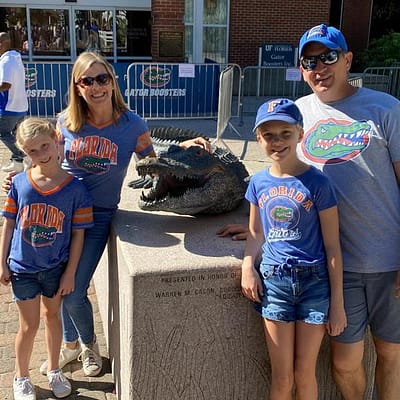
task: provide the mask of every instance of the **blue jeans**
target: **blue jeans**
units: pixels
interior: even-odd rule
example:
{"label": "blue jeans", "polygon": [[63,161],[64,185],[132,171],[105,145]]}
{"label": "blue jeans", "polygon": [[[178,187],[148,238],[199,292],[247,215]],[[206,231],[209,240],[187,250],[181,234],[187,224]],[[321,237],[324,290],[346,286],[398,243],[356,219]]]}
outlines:
{"label": "blue jeans", "polygon": [[15,144],[15,136],[13,132],[15,130],[16,126],[24,117],[18,116],[10,116],[0,115],[0,139],[4,144],[8,148],[12,154],[10,159],[22,162],[24,157],[24,153],[17,148]]}
{"label": "blue jeans", "polygon": [[330,294],[329,277],[328,271],[326,265],[300,266],[293,266],[289,268],[282,268],[271,266],[261,264],[259,273],[261,278],[264,292],[261,302],[255,304],[256,310],[265,318],[272,320],[288,322],[302,321],[311,324],[322,324],[327,322],[328,316]]}
{"label": "blue jeans", "polygon": [[23,273],[11,272],[11,279],[13,291],[13,301],[24,301],[36,298],[39,294],[52,299],[57,293],[61,277],[65,270],[65,263],[51,269],[33,273]]}
{"label": "blue jeans", "polygon": [[74,342],[79,339],[84,344],[88,344],[94,341],[94,326],[92,306],[88,298],[87,293],[91,280],[100,259],[107,243],[110,230],[111,223],[115,210],[107,209],[98,209],[94,208],[94,225],[91,229],[87,229],[85,233],[85,238],[82,253],[78,266],[75,278],[75,288],[73,292],[63,297],[62,306],[62,317],[64,342]]}

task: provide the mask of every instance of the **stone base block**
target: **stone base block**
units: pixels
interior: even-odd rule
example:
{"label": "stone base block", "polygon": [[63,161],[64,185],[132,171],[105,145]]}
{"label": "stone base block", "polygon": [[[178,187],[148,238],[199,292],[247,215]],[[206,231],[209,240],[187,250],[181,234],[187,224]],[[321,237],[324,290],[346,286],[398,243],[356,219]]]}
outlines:
{"label": "stone base block", "polygon": [[[271,373],[261,319],[253,309],[252,304],[242,296],[240,289],[240,267],[245,242],[236,242],[228,238],[218,238],[215,233],[218,228],[228,223],[243,223],[247,221],[247,206],[225,215],[202,217],[181,216],[167,213],[149,213],[138,210],[136,204],[138,193],[125,188],[119,212],[116,216],[108,248],[95,275],[95,285],[119,399],[124,400],[252,400],[268,399]],[[327,337],[323,343],[317,369],[321,400],[341,399],[331,379],[329,346]],[[365,360],[370,379],[375,362],[373,348],[368,337]],[[368,390],[368,399],[372,398],[372,383]]]}

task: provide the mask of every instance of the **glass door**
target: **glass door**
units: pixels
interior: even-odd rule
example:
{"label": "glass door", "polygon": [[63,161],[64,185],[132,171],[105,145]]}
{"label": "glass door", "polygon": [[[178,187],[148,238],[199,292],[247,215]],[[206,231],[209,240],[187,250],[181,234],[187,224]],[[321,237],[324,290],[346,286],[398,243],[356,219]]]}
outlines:
{"label": "glass door", "polygon": [[28,36],[24,38],[23,46],[22,47],[24,52],[29,54],[32,58],[46,58],[51,56],[51,59],[70,58],[71,54],[71,45],[69,24],[70,12],[69,8],[56,8],[46,9],[28,8],[28,15]]}

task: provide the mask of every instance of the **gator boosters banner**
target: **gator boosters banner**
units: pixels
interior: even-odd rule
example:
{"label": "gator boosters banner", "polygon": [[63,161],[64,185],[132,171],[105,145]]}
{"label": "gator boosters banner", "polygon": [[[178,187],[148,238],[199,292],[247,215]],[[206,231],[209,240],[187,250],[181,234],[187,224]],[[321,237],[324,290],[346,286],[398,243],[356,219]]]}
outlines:
{"label": "gator boosters banner", "polygon": [[58,64],[54,63],[27,63],[25,66],[25,85],[28,99],[30,115],[49,117],[53,117],[65,108],[67,103],[67,97],[70,72],[73,64],[67,63]]}
{"label": "gator boosters banner", "polygon": [[145,118],[175,118],[216,117],[218,109],[218,91],[220,67],[216,64],[132,64],[128,67],[127,76],[127,87],[125,95],[128,99],[129,108]]}

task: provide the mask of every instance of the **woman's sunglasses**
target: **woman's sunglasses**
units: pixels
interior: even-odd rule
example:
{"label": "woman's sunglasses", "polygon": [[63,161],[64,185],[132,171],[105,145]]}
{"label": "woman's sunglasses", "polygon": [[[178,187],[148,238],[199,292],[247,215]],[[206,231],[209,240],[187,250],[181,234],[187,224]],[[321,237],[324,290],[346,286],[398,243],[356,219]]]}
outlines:
{"label": "woman's sunglasses", "polygon": [[98,85],[103,86],[108,85],[111,79],[111,78],[110,74],[106,73],[102,73],[104,74],[100,74],[95,77],[88,77],[80,78],[77,83],[79,85],[84,87],[93,86],[95,81]]}
{"label": "woman's sunglasses", "polygon": [[318,60],[319,60],[325,65],[332,65],[336,63],[339,59],[340,55],[341,52],[337,50],[330,50],[330,51],[315,56],[301,57],[300,61],[301,65],[305,70],[310,71],[316,68]]}

